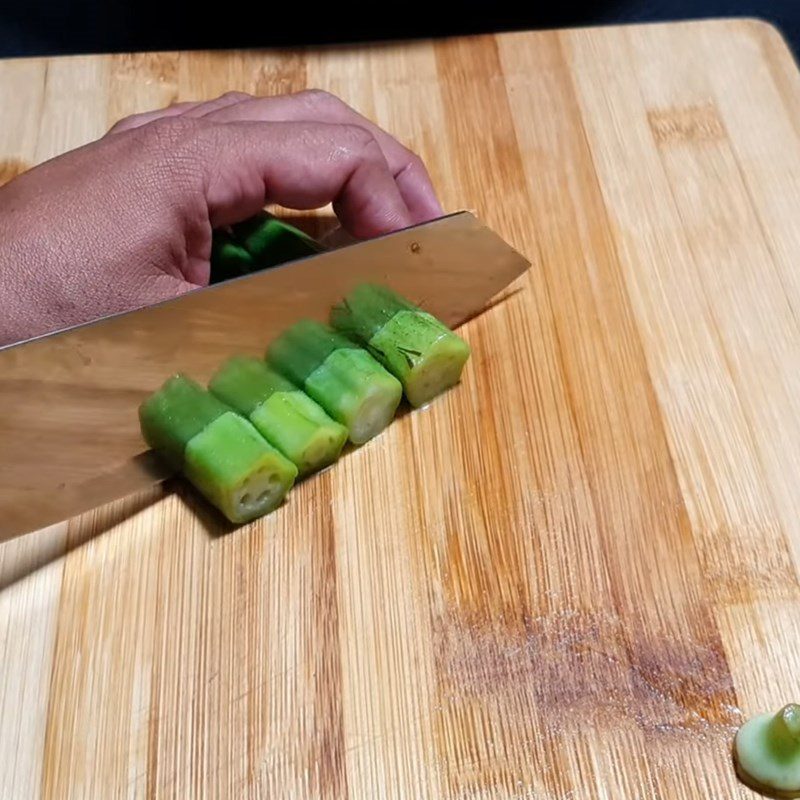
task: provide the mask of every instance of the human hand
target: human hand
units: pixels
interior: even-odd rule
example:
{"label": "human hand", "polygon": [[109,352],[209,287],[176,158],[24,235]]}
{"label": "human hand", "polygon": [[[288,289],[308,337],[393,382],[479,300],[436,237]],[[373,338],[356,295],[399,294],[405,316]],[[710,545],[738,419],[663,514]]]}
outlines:
{"label": "human hand", "polygon": [[422,161],[390,136],[336,98],[324,92],[310,91],[264,99],[234,92],[207,102],[181,104],[121,120],[104,138],[42,164],[0,188],[0,346],[82,322],[161,301],[208,283],[212,229],[247,219],[270,202],[294,209],[314,209],[331,203],[344,228],[355,237],[367,238],[438,217],[443,213]]}

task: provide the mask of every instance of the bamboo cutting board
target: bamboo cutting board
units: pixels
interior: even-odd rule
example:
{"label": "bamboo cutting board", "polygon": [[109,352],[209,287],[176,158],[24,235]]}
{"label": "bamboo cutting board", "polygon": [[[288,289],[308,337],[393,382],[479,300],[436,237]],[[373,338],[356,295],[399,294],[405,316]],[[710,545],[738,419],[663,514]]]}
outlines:
{"label": "bamboo cutting board", "polygon": [[193,53],[0,62],[0,152],[5,176],[100,135],[122,114],[235,89],[269,94],[315,86],[333,91],[409,143],[427,162],[448,209],[470,207],[533,261],[533,269],[504,300],[463,329],[475,352],[462,386],[424,411],[402,416],[383,436],[299,488],[278,514],[223,536],[214,518],[174,485],[122,502],[0,548],[0,797],[7,798],[629,798],[750,798],[734,779],[728,748],[742,717],[800,698],[800,270],[800,77],[781,38],[763,22],[734,21],[512,35],[396,46],[289,53]]}

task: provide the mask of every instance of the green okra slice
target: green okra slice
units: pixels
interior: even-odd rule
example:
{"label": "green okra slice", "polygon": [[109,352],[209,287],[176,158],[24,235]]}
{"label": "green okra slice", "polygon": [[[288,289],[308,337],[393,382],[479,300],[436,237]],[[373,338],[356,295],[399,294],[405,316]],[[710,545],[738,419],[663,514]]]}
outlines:
{"label": "green okra slice", "polygon": [[458,382],[470,354],[469,345],[440,321],[386,287],[364,284],[353,290],[331,311],[331,323],[339,331],[360,342],[393,374],[401,381],[408,401],[415,407],[422,406]]}
{"label": "green okra slice", "polygon": [[767,792],[772,796],[789,798],[800,797],[800,705],[792,703],[785,706],[776,714],[768,713],[757,716],[745,723],[737,732],[734,744],[734,757],[738,774],[745,783],[762,792]]}
{"label": "green okra slice", "polygon": [[235,242],[227,232],[220,230],[215,230],[212,237],[212,249],[210,263],[210,283],[216,283],[243,275],[253,271],[257,268],[254,259],[245,248]]}
{"label": "green okra slice", "polygon": [[145,441],[185,475],[201,493],[233,522],[238,523],[249,521],[270,511],[280,504],[297,476],[296,466],[265,440],[251,423],[186,376],[175,375],[140,405],[140,424]]}
{"label": "green okra slice", "polygon": [[257,407],[276,392],[289,392],[296,391],[297,387],[279,373],[269,368],[262,359],[248,356],[233,356],[220,367],[209,382],[209,390],[221,400],[245,416],[250,417]]}
{"label": "green okra slice", "polygon": [[178,469],[183,468],[185,449],[190,440],[217,418],[230,410],[228,406],[210,394],[200,385],[183,374],[178,374],[171,377],[155,392],[143,401],[139,408],[140,427],[144,440],[174,467]]}
{"label": "green okra slice", "polygon": [[332,417],[348,429],[350,440],[356,444],[362,444],[375,436],[391,422],[402,396],[402,385],[365,350],[327,326],[306,319],[294,325],[271,344],[267,353],[268,362],[275,369],[304,390]]}
{"label": "green okra slice", "polygon": [[247,417],[264,437],[296,465],[301,476],[323,468],[334,462],[340,454],[348,435],[347,429],[329,416],[318,404],[282,375],[272,369],[261,359],[243,356],[235,356],[227,361],[213,377],[209,385],[211,392]]}
{"label": "green okra slice", "polygon": [[291,225],[265,212],[232,226],[233,240],[248,252],[259,269],[273,266],[320,252],[322,248],[313,238]]}
{"label": "green okra slice", "polygon": [[251,423],[235,412],[230,411],[215,420],[189,442],[186,448],[184,471],[187,478],[232,522],[243,523],[264,515],[279,506],[292,486],[298,474],[296,466],[263,438]]}

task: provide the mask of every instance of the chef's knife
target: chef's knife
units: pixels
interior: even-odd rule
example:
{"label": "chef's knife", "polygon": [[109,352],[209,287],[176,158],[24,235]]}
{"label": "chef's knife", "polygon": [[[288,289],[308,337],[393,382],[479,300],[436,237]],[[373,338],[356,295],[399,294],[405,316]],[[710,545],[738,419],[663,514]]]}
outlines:
{"label": "chef's knife", "polygon": [[188,293],[176,299],[0,349],[0,541],[48,525],[150,486],[170,474],[147,450],[139,434],[137,408],[142,399],[179,370],[205,383],[225,358],[238,353],[262,354],[270,340],[302,317],[325,321],[331,307],[360,282],[383,283],[454,327],[465,321],[529,267],[529,262],[469,213],[461,212],[419,226],[310,257]]}

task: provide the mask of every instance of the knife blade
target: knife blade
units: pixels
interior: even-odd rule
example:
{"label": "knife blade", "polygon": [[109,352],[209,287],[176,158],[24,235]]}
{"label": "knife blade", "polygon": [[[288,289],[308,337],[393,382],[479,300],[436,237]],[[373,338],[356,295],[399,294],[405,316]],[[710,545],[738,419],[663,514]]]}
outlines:
{"label": "knife blade", "polygon": [[454,327],[464,322],[530,266],[529,262],[469,212],[460,212],[412,228],[326,252],[192,292],[160,304],[114,316],[0,349],[0,542],[62,520],[152,485],[170,474],[148,451],[139,434],[137,405],[173,373],[182,371],[205,383],[224,359],[237,353],[262,355],[269,341],[302,317],[325,321],[331,307],[360,282],[383,283]]}

